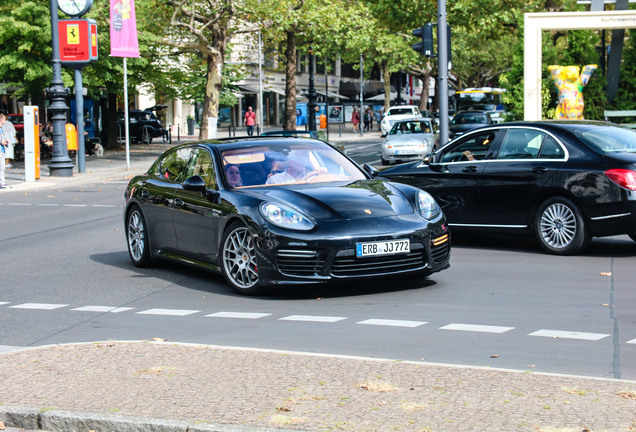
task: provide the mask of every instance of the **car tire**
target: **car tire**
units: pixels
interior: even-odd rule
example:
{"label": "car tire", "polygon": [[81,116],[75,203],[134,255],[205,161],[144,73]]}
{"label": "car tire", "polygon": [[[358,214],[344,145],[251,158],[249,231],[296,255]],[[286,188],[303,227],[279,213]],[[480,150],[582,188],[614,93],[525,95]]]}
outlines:
{"label": "car tire", "polygon": [[223,275],[234,291],[243,295],[254,295],[259,294],[262,290],[259,283],[255,249],[253,239],[249,232],[248,228],[240,223],[234,222],[225,230],[222,243],[221,256],[221,267]]}
{"label": "car tire", "polygon": [[539,208],[536,215],[534,230],[537,238],[541,246],[547,251],[553,254],[562,255],[571,255],[582,251],[590,244],[591,236],[582,215],[580,211],[574,203],[568,199],[559,197],[547,199]]}
{"label": "car tire", "polygon": [[141,268],[152,266],[152,258],[150,252],[150,240],[148,234],[147,224],[140,208],[135,205],[129,212],[126,219],[126,234],[129,256],[134,265]]}

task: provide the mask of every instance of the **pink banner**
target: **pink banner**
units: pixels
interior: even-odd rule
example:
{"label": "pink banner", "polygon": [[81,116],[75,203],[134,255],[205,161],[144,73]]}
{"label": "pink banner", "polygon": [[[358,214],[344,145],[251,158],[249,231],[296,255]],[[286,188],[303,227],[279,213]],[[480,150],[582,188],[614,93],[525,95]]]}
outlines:
{"label": "pink banner", "polygon": [[110,0],[110,30],[111,56],[118,57],[140,57],[139,53],[134,0]]}

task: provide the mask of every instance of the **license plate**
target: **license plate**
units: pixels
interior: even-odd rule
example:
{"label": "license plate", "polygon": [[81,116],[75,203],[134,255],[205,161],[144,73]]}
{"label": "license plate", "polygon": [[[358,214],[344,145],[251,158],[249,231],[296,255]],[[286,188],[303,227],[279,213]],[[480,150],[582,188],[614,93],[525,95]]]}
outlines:
{"label": "license plate", "polygon": [[356,248],[356,257],[363,257],[406,253],[410,252],[410,244],[409,239],[401,239],[397,240],[383,241],[375,242],[357,243]]}
{"label": "license plate", "polygon": [[415,153],[411,151],[407,150],[396,150],[396,154],[399,155],[404,155],[408,156],[415,155]]}

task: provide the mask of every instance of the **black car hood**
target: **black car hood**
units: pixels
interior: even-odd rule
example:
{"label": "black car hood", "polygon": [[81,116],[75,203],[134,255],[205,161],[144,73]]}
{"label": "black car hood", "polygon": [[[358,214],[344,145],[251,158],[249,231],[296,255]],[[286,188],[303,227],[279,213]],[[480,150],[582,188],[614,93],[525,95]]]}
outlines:
{"label": "black car hood", "polygon": [[394,186],[390,182],[375,180],[359,180],[354,182],[315,185],[305,185],[278,187],[271,187],[245,190],[246,193],[265,201],[271,201],[289,205],[303,211],[317,220],[354,219],[374,217],[383,217],[410,214],[414,211],[407,198]]}

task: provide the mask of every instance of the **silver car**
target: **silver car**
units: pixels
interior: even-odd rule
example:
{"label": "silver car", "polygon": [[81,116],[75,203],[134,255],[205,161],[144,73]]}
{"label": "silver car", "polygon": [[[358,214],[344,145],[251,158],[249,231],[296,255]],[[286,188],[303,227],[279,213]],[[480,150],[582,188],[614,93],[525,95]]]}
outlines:
{"label": "silver car", "polygon": [[430,118],[414,118],[416,119],[403,120],[396,122],[386,137],[381,147],[381,159],[383,165],[399,162],[422,159],[433,151],[438,138],[438,132],[436,122]]}

